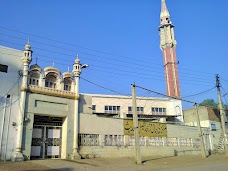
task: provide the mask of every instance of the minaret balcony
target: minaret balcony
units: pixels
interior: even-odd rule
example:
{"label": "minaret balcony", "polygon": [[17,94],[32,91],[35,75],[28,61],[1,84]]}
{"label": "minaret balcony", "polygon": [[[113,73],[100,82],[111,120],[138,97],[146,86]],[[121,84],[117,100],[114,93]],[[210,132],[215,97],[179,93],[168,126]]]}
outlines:
{"label": "minaret balcony", "polygon": [[29,85],[27,90],[28,92],[40,94],[52,96],[65,98],[72,99],[79,99],[79,96],[75,94],[77,93],[75,93],[70,91],[63,90],[59,90],[54,88],[47,87],[43,87],[35,85]]}
{"label": "minaret balcony", "polygon": [[168,26],[172,27],[170,28],[175,27],[172,23],[166,23],[168,24],[163,24],[158,27],[158,31],[160,31],[160,29]]}

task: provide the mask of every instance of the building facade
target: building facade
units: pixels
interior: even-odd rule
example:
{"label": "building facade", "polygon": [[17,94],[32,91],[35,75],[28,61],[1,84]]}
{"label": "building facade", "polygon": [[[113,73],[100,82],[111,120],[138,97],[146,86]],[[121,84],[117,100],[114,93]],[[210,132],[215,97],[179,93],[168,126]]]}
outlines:
{"label": "building facade", "polygon": [[[103,157],[113,157],[114,152],[117,157],[133,157],[134,136],[124,134],[125,129],[124,124],[126,120],[132,120],[132,96],[126,96],[105,95],[97,94],[79,94],[79,79],[82,69],[88,65],[81,65],[77,56],[73,64],[73,71],[61,73],[54,65],[42,69],[38,64],[30,65],[32,58],[32,50],[29,42],[23,51],[8,48],[4,47],[0,47],[0,74],[2,83],[0,89],[1,102],[0,117],[0,134],[0,154],[1,160],[7,160],[18,161],[34,159],[56,158],[69,159],[77,159],[82,156],[98,154]],[[162,131],[166,131],[166,137],[157,137],[141,136],[140,140],[145,156],[156,155],[162,150],[162,156],[182,154],[189,153],[199,154],[199,140],[197,130],[194,126],[173,125],[176,123],[183,123],[183,117],[181,100],[170,98],[137,97],[137,111],[139,119],[150,121],[152,125],[158,125],[169,122],[173,124],[167,124]],[[167,86],[167,95],[173,97],[180,97],[180,92],[175,51],[176,42],[174,38],[174,27],[171,22],[169,14],[164,0],[162,0],[161,25],[159,28],[161,36],[161,47],[164,57]],[[209,130],[205,127],[204,131],[207,135]],[[155,132],[160,133],[160,126]],[[121,154],[118,149],[122,149]],[[210,149],[209,144],[207,149]]]}
{"label": "building facade", "polygon": [[[1,54],[9,54],[7,55],[1,55],[1,77],[3,82],[1,85],[1,105],[3,106],[1,111],[3,114],[1,120],[1,160],[9,160],[10,158],[14,161],[20,161],[33,158],[71,158],[73,159],[79,157],[78,150],[78,107],[79,91],[78,93],[79,76],[83,67],[78,58],[75,60],[74,67],[72,72],[65,72],[62,74],[55,66],[46,67],[42,73],[42,68],[37,65],[29,65],[32,60],[32,51],[28,42],[23,51],[1,47]],[[5,91],[10,86],[9,90]]]}
{"label": "building facade", "polygon": [[[37,64],[31,65],[32,57],[32,52],[31,47],[28,43],[22,51],[1,47],[1,53],[7,53],[4,51],[9,51],[7,56],[1,56],[1,73],[4,83],[8,82],[11,84],[2,84],[1,89],[2,111],[5,117],[1,119],[1,160],[5,160],[20,161],[30,159],[55,158],[73,159],[80,158],[78,147],[78,135],[84,133],[84,129],[88,129],[88,133],[92,133],[93,129],[93,123],[96,128],[96,122],[92,123],[95,117],[99,117],[103,123],[108,118],[110,123],[114,119],[120,119],[115,126],[117,133],[124,129],[122,123],[124,119],[132,119],[132,98],[128,96],[100,95],[92,94],[79,94],[79,77],[81,73],[81,69],[88,65],[80,65],[80,60],[76,58],[72,72],[67,71],[61,74],[59,70],[52,65],[43,69]],[[137,110],[140,119],[148,119],[160,122],[172,121],[177,122],[182,122],[183,120],[181,101],[167,98],[149,98],[137,97]],[[99,130],[112,133],[112,127],[108,124]],[[84,123],[88,122],[92,121],[90,125]],[[121,127],[117,126],[121,121]],[[7,86],[10,91],[6,91]]]}
{"label": "building facade", "polygon": [[19,88],[21,87],[21,82],[23,73],[22,70],[23,69],[21,59],[22,55],[22,51],[2,46],[0,46],[0,76],[1,80],[0,87],[0,160],[9,159],[15,152],[15,144],[17,132],[17,125],[19,121],[20,123],[18,116],[18,112],[20,108],[20,92]]}
{"label": "building facade", "polygon": [[[80,104],[80,108],[79,112],[84,113],[91,113],[96,115],[117,118],[133,118],[132,100],[131,96],[104,95],[101,94],[81,94]],[[138,117],[142,119],[147,119],[156,120],[159,122],[164,122],[168,121],[177,122],[183,122],[182,105],[181,101],[176,99],[164,98],[142,97],[136,97],[137,105],[137,109]],[[87,103],[83,104],[83,101]],[[87,111],[84,109],[88,109]]]}
{"label": "building facade", "polygon": [[[221,123],[220,114],[218,109],[210,107],[200,106],[198,109],[200,124],[201,127],[208,128],[210,132],[209,133],[211,143],[211,149],[214,150],[223,150],[224,148],[223,143],[224,139],[224,135],[222,130]],[[184,123],[187,125],[192,126],[197,126],[196,116],[196,112],[195,109],[185,109],[187,110],[183,110],[184,119]],[[226,122],[226,129],[228,129],[227,119]]]}

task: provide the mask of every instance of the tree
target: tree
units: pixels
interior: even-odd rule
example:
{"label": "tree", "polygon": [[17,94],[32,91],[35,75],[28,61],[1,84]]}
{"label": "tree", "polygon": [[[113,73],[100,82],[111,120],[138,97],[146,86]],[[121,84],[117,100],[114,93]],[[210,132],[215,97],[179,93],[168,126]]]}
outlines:
{"label": "tree", "polygon": [[204,106],[202,105],[209,106],[216,108],[218,107],[218,104],[213,100],[215,99],[207,99],[205,100],[198,105]]}
{"label": "tree", "polygon": [[[205,100],[198,105],[202,106],[206,105],[204,106],[210,106],[216,108],[218,108],[218,103],[215,102],[214,99],[207,99]],[[224,109],[227,110],[228,110],[228,105],[224,104],[223,105]]]}

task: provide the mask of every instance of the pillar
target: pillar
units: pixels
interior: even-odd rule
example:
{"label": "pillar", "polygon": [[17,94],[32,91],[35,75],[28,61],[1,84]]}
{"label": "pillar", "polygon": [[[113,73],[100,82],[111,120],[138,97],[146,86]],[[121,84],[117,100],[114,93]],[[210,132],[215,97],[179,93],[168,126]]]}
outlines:
{"label": "pillar", "polygon": [[21,92],[20,105],[19,116],[18,121],[19,119],[18,125],[18,129],[16,143],[16,149],[11,160],[16,162],[19,161],[23,161],[24,159],[22,151],[22,144],[23,130],[24,118],[25,112],[26,94],[28,86],[28,68],[30,63],[32,59],[32,51],[30,50],[31,48],[28,41],[28,43],[25,47],[22,58],[23,68],[22,84],[21,88]]}

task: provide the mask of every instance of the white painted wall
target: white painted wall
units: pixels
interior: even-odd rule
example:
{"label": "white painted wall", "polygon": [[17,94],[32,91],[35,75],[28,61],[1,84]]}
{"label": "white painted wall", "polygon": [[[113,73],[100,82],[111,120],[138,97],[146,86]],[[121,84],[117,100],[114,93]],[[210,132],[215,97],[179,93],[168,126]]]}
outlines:
{"label": "white painted wall", "polygon": [[95,115],[87,114],[80,114],[79,120],[80,122],[79,133],[82,134],[98,134],[119,135],[123,135],[124,130],[123,125],[123,119],[119,119],[109,118],[99,117]]}
{"label": "white painted wall", "polygon": [[[22,68],[21,55],[22,57],[22,51],[5,47],[4,46],[0,46],[0,64],[4,65],[8,65],[8,73],[0,72],[0,82],[1,80],[0,87],[0,142],[0,159],[2,160],[6,159],[10,159],[15,149],[17,126],[21,121],[20,122],[18,118],[19,104],[19,97],[20,93],[19,88],[21,84],[21,79],[19,79],[19,75],[18,73]],[[6,99],[6,94],[10,94],[10,98]],[[16,126],[12,126],[13,123],[16,123]],[[6,108],[4,107],[6,104]]]}
{"label": "white painted wall", "polygon": [[[180,100],[164,98],[157,98],[147,97],[149,98],[143,97],[137,97],[137,107],[144,107],[144,114],[152,114],[152,107],[166,108],[166,114],[169,115],[181,115],[177,118],[179,122],[183,122],[182,105],[181,101]],[[84,95],[91,96],[92,98],[92,105],[96,105],[96,112],[100,113],[104,113],[105,112],[104,107],[107,106],[120,106],[120,117],[122,118],[126,117],[126,115],[128,112],[128,107],[132,107],[132,97],[128,96],[122,96],[106,95],[86,94],[82,94]],[[92,106],[88,106],[86,107],[90,107]]]}

